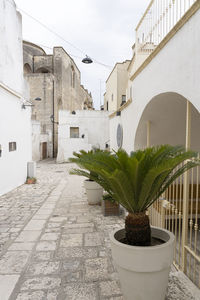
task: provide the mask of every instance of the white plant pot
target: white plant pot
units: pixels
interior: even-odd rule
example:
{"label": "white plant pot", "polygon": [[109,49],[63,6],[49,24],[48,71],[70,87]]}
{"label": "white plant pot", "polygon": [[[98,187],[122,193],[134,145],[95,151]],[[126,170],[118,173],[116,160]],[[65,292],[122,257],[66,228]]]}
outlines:
{"label": "white plant pot", "polygon": [[99,184],[94,181],[85,180],[84,183],[88,200],[88,204],[93,205],[100,204],[103,194],[103,189]]}
{"label": "white plant pot", "polygon": [[174,235],[169,231],[156,227],[151,227],[152,237],[156,237],[166,242],[156,246],[133,246],[124,244],[118,241],[125,236],[125,230],[123,229],[115,231],[111,236],[111,243],[112,255],[118,271],[123,294],[126,300],[164,300],[168,283],[168,276],[170,271],[170,267],[173,261],[174,241]]}

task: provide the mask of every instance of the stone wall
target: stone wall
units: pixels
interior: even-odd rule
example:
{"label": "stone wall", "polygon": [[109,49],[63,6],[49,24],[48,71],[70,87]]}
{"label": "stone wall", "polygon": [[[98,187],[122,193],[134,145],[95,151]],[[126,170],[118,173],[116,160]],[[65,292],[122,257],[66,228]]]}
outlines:
{"label": "stone wall", "polygon": [[[52,55],[47,55],[44,50],[40,47],[31,43],[24,41],[24,73],[29,84],[30,88],[30,95],[34,106],[32,110],[32,119],[40,122],[41,134],[45,134],[49,136],[48,141],[48,148],[47,152],[49,157],[56,157],[57,153],[57,145],[58,135],[57,122],[59,122],[59,118],[58,111],[64,109],[72,111],[83,109],[93,109],[93,103],[91,94],[80,84],[80,72],[72,58],[70,57],[62,47],[54,47]],[[54,124],[50,121],[50,116],[54,116]],[[37,101],[33,99],[40,97],[41,101]],[[42,157],[41,154],[36,157]]]}

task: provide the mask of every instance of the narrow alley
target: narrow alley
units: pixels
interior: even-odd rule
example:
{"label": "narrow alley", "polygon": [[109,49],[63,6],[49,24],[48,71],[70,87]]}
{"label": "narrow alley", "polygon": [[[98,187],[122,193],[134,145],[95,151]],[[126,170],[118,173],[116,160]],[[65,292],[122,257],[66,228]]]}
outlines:
{"label": "narrow alley", "polygon": [[[0,198],[1,230],[0,289],[0,300],[13,299],[21,300],[36,299],[72,299],[101,299],[105,298],[114,299],[122,299],[117,279],[117,274],[112,264],[109,246],[109,231],[122,226],[123,220],[118,217],[103,218],[100,206],[87,206],[82,185],[83,179],[76,176],[69,176],[68,171],[72,164],[56,164],[50,159],[37,164],[37,183],[32,185],[23,185]],[[12,290],[17,282],[15,290]]]}
{"label": "narrow alley", "polygon": [[[104,217],[99,206],[88,206],[83,187],[83,178],[76,176],[68,175],[73,164],[57,164],[52,160],[45,160],[37,164],[37,183],[30,185],[25,184],[0,198],[0,241],[1,245],[0,268],[0,300],[56,300],[73,299],[87,300],[106,299],[123,300],[118,280],[118,275],[112,262],[109,238],[109,234],[112,230],[122,227],[124,222],[123,217]],[[183,300],[194,299],[183,278],[179,278],[178,271],[170,275],[168,300],[179,299]]]}

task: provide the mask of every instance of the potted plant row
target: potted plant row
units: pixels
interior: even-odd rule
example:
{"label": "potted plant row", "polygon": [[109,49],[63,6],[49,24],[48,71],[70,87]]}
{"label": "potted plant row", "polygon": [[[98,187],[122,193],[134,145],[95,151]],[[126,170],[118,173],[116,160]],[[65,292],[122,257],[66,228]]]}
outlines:
{"label": "potted plant row", "polygon": [[[112,194],[106,181],[101,177],[94,171],[93,166],[89,158],[93,158],[93,153],[108,153],[107,149],[106,151],[98,149],[92,150],[87,152],[83,150],[80,151],[80,153],[75,152],[73,153],[74,157],[69,159],[69,161],[77,164],[81,168],[71,170],[71,174],[83,176],[87,178],[84,182],[84,184],[86,191],[88,203],[89,205],[100,204],[101,202],[102,212],[104,216],[111,216],[115,215],[115,216],[120,214],[120,205],[112,198]],[[105,191],[103,195],[103,190]]]}
{"label": "potted plant row", "polygon": [[127,210],[128,214],[125,220],[125,227],[111,234],[111,243],[112,255],[118,271],[122,289],[125,299],[130,300],[164,300],[168,282],[168,276],[173,259],[174,243],[174,235],[170,232],[164,229],[150,226],[149,218],[146,213],[148,208],[152,205],[177,178],[186,171],[198,165],[197,153],[192,151],[187,151],[181,146],[160,145],[133,152],[129,155],[121,149],[114,153],[102,151],[85,154],[84,160],[88,170],[93,170],[97,175],[98,181],[113,199]]}
{"label": "potted plant row", "polygon": [[96,151],[101,151],[99,150],[91,150],[87,152],[81,149],[80,153],[75,152],[73,153],[74,157],[73,158],[69,158],[69,161],[77,164],[80,168],[81,169],[75,169],[71,170],[70,174],[78,175],[83,176],[87,178],[84,182],[84,185],[86,192],[88,203],[90,205],[96,205],[101,203],[101,201],[103,194],[103,188],[98,183],[98,175],[92,170],[88,170],[87,165],[87,161],[85,162],[83,157],[88,156]]}

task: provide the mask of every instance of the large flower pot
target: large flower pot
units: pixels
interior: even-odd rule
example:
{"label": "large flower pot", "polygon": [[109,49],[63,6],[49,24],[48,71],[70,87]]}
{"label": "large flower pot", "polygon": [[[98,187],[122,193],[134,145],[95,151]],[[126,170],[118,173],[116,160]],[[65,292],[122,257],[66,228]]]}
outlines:
{"label": "large flower pot", "polygon": [[85,180],[84,183],[86,191],[88,202],[89,205],[94,205],[99,204],[101,203],[101,199],[103,195],[103,188],[98,184],[95,181]]}
{"label": "large flower pot", "polygon": [[152,237],[160,239],[165,243],[154,246],[132,246],[121,243],[119,240],[125,237],[125,230],[123,229],[115,231],[111,236],[111,243],[112,255],[118,271],[123,294],[126,300],[164,300],[168,283],[168,276],[173,259],[174,241],[174,235],[169,231],[156,227],[151,227]]}

